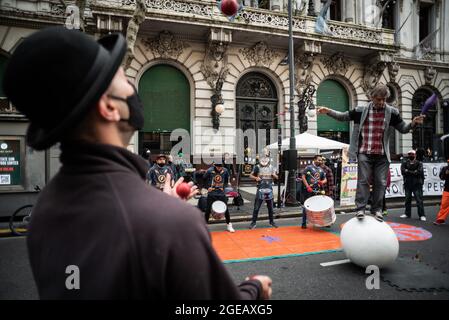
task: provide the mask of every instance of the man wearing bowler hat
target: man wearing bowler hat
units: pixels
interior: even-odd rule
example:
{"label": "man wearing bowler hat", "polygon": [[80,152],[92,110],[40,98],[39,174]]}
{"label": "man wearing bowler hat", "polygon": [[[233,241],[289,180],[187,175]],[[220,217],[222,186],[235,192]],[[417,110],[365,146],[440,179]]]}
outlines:
{"label": "man wearing bowler hat", "polygon": [[[3,84],[5,93],[12,102],[30,121],[27,136],[27,144],[37,150],[44,150],[59,142],[61,147],[61,169],[42,191],[34,208],[27,242],[31,266],[40,297],[44,299],[204,299],[254,299],[269,298],[271,294],[271,279],[265,276],[253,276],[237,287],[212,247],[206,225],[194,207],[176,198],[175,188],[182,180],[178,181],[172,189],[167,181],[164,194],[146,184],[147,163],[139,156],[128,151],[126,147],[135,131],[144,127],[143,108],[134,87],[128,81],[121,65],[126,49],[126,42],[121,34],[113,34],[96,41],[83,33],[53,26],[37,32],[27,38],[17,47],[6,68]],[[78,287],[67,286],[71,276],[79,277]],[[193,187],[190,197],[196,193]]]}

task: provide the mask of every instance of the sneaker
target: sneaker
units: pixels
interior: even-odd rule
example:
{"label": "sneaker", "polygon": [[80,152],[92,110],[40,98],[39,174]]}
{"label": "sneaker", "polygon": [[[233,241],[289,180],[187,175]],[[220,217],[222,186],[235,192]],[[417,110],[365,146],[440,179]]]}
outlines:
{"label": "sneaker", "polygon": [[356,217],[361,220],[362,219],[366,216],[365,215],[364,210],[359,210],[358,212],[357,210]]}
{"label": "sneaker", "polygon": [[387,216],[388,214],[387,210],[384,210],[382,214],[384,215],[382,216]]}
{"label": "sneaker", "polygon": [[277,224],[273,221],[269,223],[271,224],[270,225],[275,228],[278,228]]}
{"label": "sneaker", "polygon": [[304,224],[302,225],[301,226],[302,229],[307,229],[307,225]]}
{"label": "sneaker", "polygon": [[256,223],[254,222],[252,222],[249,227],[250,231],[251,230],[256,228]]}
{"label": "sneaker", "polygon": [[235,231],[232,226],[232,223],[228,223],[230,224],[227,224],[227,231],[231,232],[232,233],[236,232]]}
{"label": "sneaker", "polygon": [[422,221],[427,221],[426,217],[425,216],[421,216],[420,219]]}
{"label": "sneaker", "polygon": [[441,225],[445,224],[445,221],[443,220],[437,220],[432,223],[435,225]]}
{"label": "sneaker", "polygon": [[374,218],[379,221],[382,222],[383,222],[383,214],[379,211],[380,212],[375,212],[374,214]]}
{"label": "sneaker", "polygon": [[399,217],[404,219],[405,218],[411,218],[405,214],[404,214]]}

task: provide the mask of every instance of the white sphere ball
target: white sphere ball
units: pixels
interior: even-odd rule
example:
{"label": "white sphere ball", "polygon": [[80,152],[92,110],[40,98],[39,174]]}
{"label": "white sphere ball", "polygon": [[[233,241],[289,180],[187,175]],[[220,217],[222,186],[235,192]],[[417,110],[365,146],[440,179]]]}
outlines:
{"label": "white sphere ball", "polygon": [[365,216],[364,219],[353,218],[346,223],[344,225],[340,235],[341,243],[344,251],[348,259],[355,264],[365,268],[370,265],[374,265],[380,268],[385,267],[393,263],[398,256],[399,248],[399,242],[395,233],[389,225],[385,222],[380,222],[370,216]]}
{"label": "white sphere ball", "polygon": [[316,114],[316,110],[314,109],[308,111],[308,115],[310,118],[314,118]]}

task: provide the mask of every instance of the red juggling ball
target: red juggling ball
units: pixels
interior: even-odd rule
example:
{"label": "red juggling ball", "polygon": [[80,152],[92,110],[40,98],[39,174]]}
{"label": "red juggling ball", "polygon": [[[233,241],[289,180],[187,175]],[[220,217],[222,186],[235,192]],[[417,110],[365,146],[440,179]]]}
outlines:
{"label": "red juggling ball", "polygon": [[180,184],[179,184],[176,189],[176,192],[181,198],[186,199],[187,199],[191,192],[191,188],[189,184],[184,182]]}

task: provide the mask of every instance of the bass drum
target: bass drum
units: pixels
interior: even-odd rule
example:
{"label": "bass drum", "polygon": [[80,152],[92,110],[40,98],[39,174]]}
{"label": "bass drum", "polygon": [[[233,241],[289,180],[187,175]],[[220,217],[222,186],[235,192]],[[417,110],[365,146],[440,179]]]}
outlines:
{"label": "bass drum", "polygon": [[213,202],[211,210],[212,212],[212,217],[216,220],[220,220],[224,218],[226,210],[227,210],[227,205],[222,201],[221,201],[218,200]]}
{"label": "bass drum", "polygon": [[308,224],[318,227],[324,227],[331,226],[336,220],[336,216],[334,207],[334,203],[333,199],[327,196],[322,195],[318,195],[309,198],[304,202],[304,206],[306,210]]}

